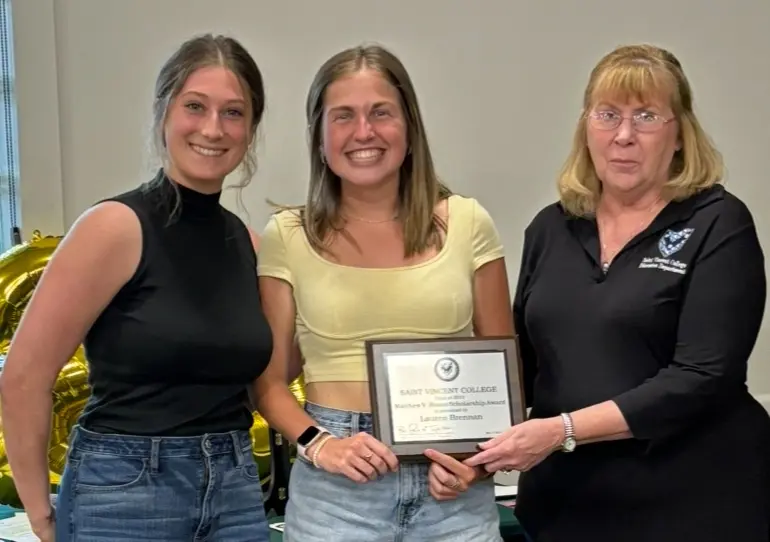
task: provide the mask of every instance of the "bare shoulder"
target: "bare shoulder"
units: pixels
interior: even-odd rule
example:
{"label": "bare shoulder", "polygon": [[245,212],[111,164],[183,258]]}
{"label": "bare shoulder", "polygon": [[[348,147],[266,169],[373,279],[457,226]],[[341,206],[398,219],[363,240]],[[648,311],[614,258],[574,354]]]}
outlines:
{"label": "bare shoulder", "polygon": [[81,214],[64,237],[51,260],[47,274],[58,277],[63,273],[86,281],[107,282],[113,284],[125,282],[133,275],[139,264],[142,251],[142,228],[139,218],[131,208],[117,201],[105,201],[95,205]]}
{"label": "bare shoulder", "polygon": [[124,249],[131,245],[141,246],[142,237],[141,226],[139,219],[135,212],[128,206],[116,201],[106,201],[95,205],[81,214],[69,230],[62,243],[67,246],[80,245],[87,250],[107,249],[111,252]]}
{"label": "bare shoulder", "polygon": [[138,234],[140,227],[139,220],[135,212],[127,205],[115,200],[107,200],[92,206],[83,212],[76,221],[76,224],[87,224],[91,226],[97,225],[106,227],[113,232],[123,232],[127,233],[134,229]]}
{"label": "bare shoulder", "polygon": [[95,205],[81,214],[64,237],[46,266],[30,300],[15,334],[4,372],[10,368],[12,376],[7,378],[16,383],[34,381],[39,385],[51,386],[61,367],[72,354],[102,310],[119,290],[134,274],[141,258],[142,233],[139,218],[127,205],[114,201],[107,201]]}
{"label": "bare shoulder", "polygon": [[89,297],[89,302],[81,301],[79,308],[89,313],[96,309],[89,306],[92,300],[98,307],[102,307],[120,287],[131,279],[140,264],[143,240],[141,223],[135,211],[126,205],[116,201],[105,201],[92,206],[80,215],[62,240],[46,268],[43,279],[38,287],[40,298],[53,305],[57,299],[72,296]]}

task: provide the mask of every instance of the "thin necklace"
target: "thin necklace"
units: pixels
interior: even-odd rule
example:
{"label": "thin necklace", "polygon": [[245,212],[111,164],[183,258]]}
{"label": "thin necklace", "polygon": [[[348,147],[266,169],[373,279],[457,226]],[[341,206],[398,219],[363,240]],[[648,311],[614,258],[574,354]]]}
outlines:
{"label": "thin necklace", "polygon": [[[658,197],[651,205],[644,216],[639,222],[636,228],[631,235],[627,237],[626,241],[622,244],[619,247],[613,255],[609,257],[609,252],[606,241],[601,242],[602,255],[604,256],[601,266],[602,272],[606,274],[608,272],[610,265],[614,258],[622,249],[627,243],[642,231],[649,225],[649,215],[651,215],[658,204],[662,200]],[[603,224],[607,224],[605,220]],[[605,229],[603,225],[601,229]],[[597,216],[597,223],[599,221]]]}
{"label": "thin necklace", "polygon": [[346,218],[365,223],[373,224],[377,224],[389,222],[396,220],[398,217],[398,212],[391,217],[386,219],[378,220],[372,220],[352,215],[345,214],[342,215]]}

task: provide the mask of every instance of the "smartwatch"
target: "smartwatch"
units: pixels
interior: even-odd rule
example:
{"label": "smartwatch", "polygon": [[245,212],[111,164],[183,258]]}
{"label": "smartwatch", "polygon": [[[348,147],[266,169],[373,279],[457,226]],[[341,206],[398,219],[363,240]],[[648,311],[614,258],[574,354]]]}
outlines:
{"label": "smartwatch", "polygon": [[298,453],[304,458],[309,460],[306,454],[306,449],[310,447],[313,443],[317,441],[319,437],[326,433],[330,432],[322,427],[314,426],[309,426],[297,439],[297,443]]}

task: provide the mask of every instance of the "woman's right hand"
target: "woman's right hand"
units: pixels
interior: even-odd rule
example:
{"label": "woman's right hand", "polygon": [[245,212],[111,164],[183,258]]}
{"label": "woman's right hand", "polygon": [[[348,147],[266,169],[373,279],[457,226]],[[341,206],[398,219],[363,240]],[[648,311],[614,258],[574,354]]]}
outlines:
{"label": "woman's right hand", "polygon": [[[316,461],[317,465],[324,470],[331,473],[344,475],[354,481],[361,483],[365,483],[389,472],[396,472],[398,468],[398,460],[393,452],[387,447],[368,433],[361,432],[353,436],[345,438],[327,437],[328,441],[324,443],[317,456]],[[309,458],[313,456],[313,445],[308,451]]]}
{"label": "woman's right hand", "polygon": [[52,514],[50,517],[42,518],[39,520],[30,520],[30,526],[33,532],[41,542],[55,542],[55,521]]}

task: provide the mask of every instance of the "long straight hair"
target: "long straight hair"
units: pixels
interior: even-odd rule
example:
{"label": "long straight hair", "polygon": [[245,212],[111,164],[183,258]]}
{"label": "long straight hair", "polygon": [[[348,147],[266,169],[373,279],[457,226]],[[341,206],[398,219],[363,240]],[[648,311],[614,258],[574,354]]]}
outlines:
{"label": "long straight hair", "polygon": [[399,200],[399,217],[404,231],[404,253],[407,258],[433,247],[441,248],[447,224],[435,214],[436,205],[453,193],[441,182],[436,174],[417,97],[410,77],[402,62],[391,52],[379,45],[370,45],[349,48],[333,56],[322,65],[312,82],[306,101],[310,163],[309,189],[305,205],[300,208],[301,221],[311,246],[319,252],[325,252],[332,237],[341,230],[341,180],[327,165],[321,153],[325,93],[330,85],[342,77],[365,69],[376,71],[397,90],[406,120],[409,151],[400,169]]}

